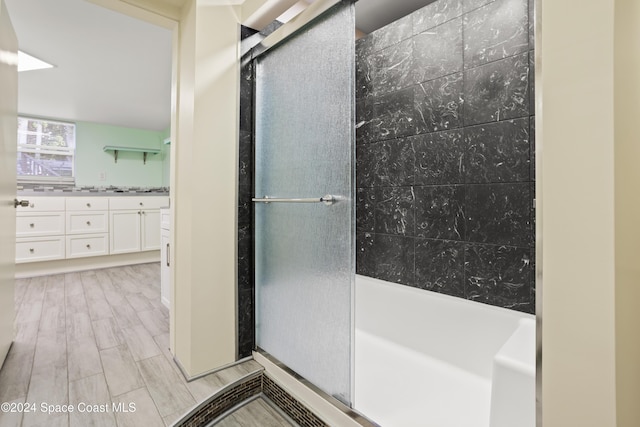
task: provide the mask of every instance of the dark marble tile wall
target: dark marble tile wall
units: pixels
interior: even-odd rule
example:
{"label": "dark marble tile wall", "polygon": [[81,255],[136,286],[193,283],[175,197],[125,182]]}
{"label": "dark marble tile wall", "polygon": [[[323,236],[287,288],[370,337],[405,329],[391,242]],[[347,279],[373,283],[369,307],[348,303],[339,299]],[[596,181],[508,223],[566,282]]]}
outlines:
{"label": "dark marble tile wall", "polygon": [[533,0],[438,0],[356,42],[357,94],[356,157],[357,205],[357,273],[369,276],[533,314],[535,305],[534,274],[534,200],[535,196],[533,70]]}
{"label": "dark marble tile wall", "polygon": [[[253,63],[246,59],[242,64],[240,74],[240,120],[239,143],[238,213],[238,256],[237,277],[238,289],[237,293],[238,309],[238,323],[237,327],[238,339],[238,354],[239,358],[250,356],[255,343],[254,320],[254,283],[253,270],[252,207],[253,181],[252,175],[253,167],[253,91],[254,83]],[[254,35],[256,31],[243,26],[241,30],[241,38],[245,40]]]}

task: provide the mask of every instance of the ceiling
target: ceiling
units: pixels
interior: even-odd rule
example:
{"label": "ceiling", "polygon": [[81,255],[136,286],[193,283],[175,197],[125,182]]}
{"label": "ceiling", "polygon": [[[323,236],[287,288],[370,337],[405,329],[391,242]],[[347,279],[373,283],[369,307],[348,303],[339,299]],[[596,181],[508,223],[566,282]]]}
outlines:
{"label": "ceiling", "polygon": [[[85,121],[159,131],[167,129],[170,123],[171,61],[171,31],[104,8],[85,0],[5,0],[22,51],[55,65],[52,69],[21,72],[19,76],[19,113],[25,115],[76,121]],[[433,1],[429,0],[361,0],[356,3],[356,26],[367,34]],[[155,0],[178,8],[185,0]]]}

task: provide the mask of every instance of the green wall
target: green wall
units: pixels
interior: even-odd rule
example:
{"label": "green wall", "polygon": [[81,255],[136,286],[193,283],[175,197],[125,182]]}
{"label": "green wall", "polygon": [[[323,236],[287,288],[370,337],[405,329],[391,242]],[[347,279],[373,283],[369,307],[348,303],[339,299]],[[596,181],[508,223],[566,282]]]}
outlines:
{"label": "green wall", "polygon": [[[76,122],[76,186],[130,186],[149,187],[168,186],[168,164],[168,147],[162,143],[168,131],[152,131],[86,122]],[[112,151],[106,152],[102,150],[105,145],[160,149],[161,153],[147,156],[147,162],[143,165],[143,154],[139,152],[118,152],[118,162],[114,163],[114,155]],[[101,174],[106,178],[101,181]]]}

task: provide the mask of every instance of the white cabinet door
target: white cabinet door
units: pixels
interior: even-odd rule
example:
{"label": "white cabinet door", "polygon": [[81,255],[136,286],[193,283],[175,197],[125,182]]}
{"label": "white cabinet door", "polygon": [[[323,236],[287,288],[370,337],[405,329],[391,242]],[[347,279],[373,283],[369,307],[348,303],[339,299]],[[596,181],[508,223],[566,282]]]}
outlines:
{"label": "white cabinet door", "polygon": [[155,210],[142,210],[141,221],[142,219],[142,228],[141,251],[160,249],[161,244],[160,239],[160,209]]}
{"label": "white cabinet door", "polygon": [[109,213],[110,219],[110,254],[137,252],[141,250],[141,211],[133,210],[125,210],[121,211],[112,211]]}
{"label": "white cabinet door", "polygon": [[166,229],[162,229],[161,232],[161,302],[168,308],[170,308],[170,242],[170,232]]}

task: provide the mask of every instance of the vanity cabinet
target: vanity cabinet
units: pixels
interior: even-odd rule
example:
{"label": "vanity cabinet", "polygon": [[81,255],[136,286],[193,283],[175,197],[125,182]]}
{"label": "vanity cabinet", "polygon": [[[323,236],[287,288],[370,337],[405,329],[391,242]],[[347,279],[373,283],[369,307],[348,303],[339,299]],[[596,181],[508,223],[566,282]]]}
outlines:
{"label": "vanity cabinet", "polygon": [[169,199],[165,196],[123,196],[119,197],[91,196],[52,197],[28,196],[29,206],[17,206],[16,219],[16,263],[47,261],[159,250],[161,246],[160,225],[160,207],[168,205]]}
{"label": "vanity cabinet", "polygon": [[66,199],[66,258],[73,258],[104,255],[109,255],[109,242],[108,238],[109,226],[108,217],[109,203],[107,198],[101,197],[70,197]]}
{"label": "vanity cabinet", "polygon": [[110,253],[114,254],[156,250],[160,249],[160,207],[168,203],[168,197],[127,197],[125,198],[110,198],[109,202],[110,208],[109,214],[110,236]]}
{"label": "vanity cabinet", "polygon": [[18,206],[16,214],[16,263],[65,259],[65,208],[64,199],[52,197],[39,197],[30,199],[30,204],[26,206]]}

